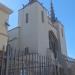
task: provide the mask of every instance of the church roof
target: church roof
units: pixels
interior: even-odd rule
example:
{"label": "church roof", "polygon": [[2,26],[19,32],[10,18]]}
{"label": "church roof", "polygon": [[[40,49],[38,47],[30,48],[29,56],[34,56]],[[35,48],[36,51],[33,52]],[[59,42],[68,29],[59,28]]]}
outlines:
{"label": "church roof", "polygon": [[41,6],[42,8],[48,12],[48,10],[42,5],[43,4],[37,1],[35,1],[35,2],[26,4],[27,5],[23,5],[23,8],[19,9],[19,11],[23,9],[24,9],[30,5],[31,5],[36,2]]}

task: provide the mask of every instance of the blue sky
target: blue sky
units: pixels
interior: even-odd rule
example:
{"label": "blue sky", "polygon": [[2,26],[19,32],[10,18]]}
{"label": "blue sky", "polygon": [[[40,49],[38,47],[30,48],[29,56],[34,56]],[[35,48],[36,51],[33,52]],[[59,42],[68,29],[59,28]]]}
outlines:
{"label": "blue sky", "polygon": [[[75,0],[56,0],[52,1],[54,2],[54,8],[56,16],[63,24],[64,26],[66,39],[67,47],[68,55],[71,57],[75,58]],[[22,8],[23,3],[24,5],[28,3],[28,0],[0,0],[0,2],[4,4],[9,7],[9,8],[13,10],[13,12],[9,19],[9,23],[10,25],[9,29],[11,29],[18,25],[18,11],[21,7]],[[50,0],[39,0],[43,5],[44,6],[48,9],[49,12],[50,10]]]}

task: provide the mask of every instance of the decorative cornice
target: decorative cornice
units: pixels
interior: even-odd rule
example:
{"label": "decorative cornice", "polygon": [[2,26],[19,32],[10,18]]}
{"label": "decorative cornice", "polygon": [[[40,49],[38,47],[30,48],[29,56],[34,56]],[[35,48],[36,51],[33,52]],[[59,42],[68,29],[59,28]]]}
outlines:
{"label": "decorative cornice", "polygon": [[9,36],[3,33],[0,33],[0,35],[7,37]]}
{"label": "decorative cornice", "polygon": [[18,26],[19,27],[16,27],[10,30],[8,30],[8,32],[12,31],[18,28],[22,28]]}
{"label": "decorative cornice", "polygon": [[0,3],[0,10],[3,12],[10,14],[12,13],[12,10]]}
{"label": "decorative cornice", "polygon": [[15,40],[19,38],[15,37],[10,40],[8,42],[14,41]]}

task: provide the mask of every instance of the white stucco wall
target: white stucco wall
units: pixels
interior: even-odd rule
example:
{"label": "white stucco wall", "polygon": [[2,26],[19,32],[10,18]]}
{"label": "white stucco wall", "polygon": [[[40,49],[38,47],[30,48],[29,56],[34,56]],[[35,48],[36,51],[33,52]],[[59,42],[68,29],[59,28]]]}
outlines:
{"label": "white stucco wall", "polygon": [[67,56],[67,52],[66,43],[65,37],[64,28],[62,24],[60,22],[58,29],[59,27],[59,35],[61,47],[61,51],[63,55]]}
{"label": "white stucco wall", "polygon": [[20,48],[19,45],[19,27],[17,27],[13,29],[8,31],[8,38],[9,36],[8,41],[9,39],[8,43],[12,46],[10,47],[14,49],[19,49]]}
{"label": "white stucco wall", "polygon": [[[58,23],[53,24],[55,25],[55,27],[49,22],[51,22],[49,18],[49,15],[46,9],[43,7],[37,2],[34,3],[29,5],[28,5],[23,9],[19,10],[19,16],[18,14],[19,18],[18,23],[20,28],[18,29],[15,28],[14,30],[10,31],[9,38],[10,39],[11,37],[11,39],[15,37],[17,37],[20,39],[16,39],[15,42],[14,48],[15,47],[17,47],[23,49],[26,47],[29,47],[30,50],[34,50],[41,54],[41,55],[45,55],[47,54],[47,50],[49,47],[49,36],[48,32],[50,31],[54,31],[53,32],[57,39],[58,40],[60,39],[61,48],[61,52],[66,55],[66,47],[65,38],[64,34],[62,39],[62,35],[61,30],[62,26]],[[44,16],[44,21],[42,24],[42,17],[41,13],[43,10]],[[26,14],[28,14],[28,23],[26,23]],[[12,44],[13,47],[14,41],[11,42]],[[58,32],[57,30],[58,28]]]}
{"label": "white stucco wall", "polygon": [[[22,49],[26,47],[28,47],[32,50],[38,50],[38,15],[37,4],[33,4],[31,5],[30,5],[24,9],[19,11],[19,21],[20,31],[20,35],[21,47]],[[26,23],[26,15],[28,12],[28,23]],[[21,21],[21,19],[22,19],[22,20]]]}
{"label": "white stucco wall", "polygon": [[[34,3],[30,5],[29,5],[23,9],[19,10],[19,19],[20,33],[20,40],[21,46],[20,44],[21,48],[29,47],[31,51],[32,50],[39,50],[37,51],[43,55],[45,55],[47,50],[49,47],[49,40],[48,31],[51,30],[53,31],[57,38],[57,34],[55,33],[57,33],[55,29],[48,23],[48,13],[46,9],[42,7],[39,3],[36,2]],[[44,13],[44,23],[42,23],[42,19],[41,16],[42,18],[41,14],[42,10]],[[26,20],[25,16],[26,18],[26,12],[27,13],[30,15],[28,16],[29,18],[28,17],[29,21],[28,23],[25,22]]]}

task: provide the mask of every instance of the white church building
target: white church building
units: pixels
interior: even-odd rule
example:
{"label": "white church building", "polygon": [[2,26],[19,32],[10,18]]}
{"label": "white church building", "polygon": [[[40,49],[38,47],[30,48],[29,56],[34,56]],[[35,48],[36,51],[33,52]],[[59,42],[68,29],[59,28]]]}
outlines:
{"label": "white church building", "polygon": [[28,52],[31,53],[37,53],[43,56],[47,56],[51,57],[53,61],[56,60],[57,60],[59,64],[57,65],[62,66],[60,65],[63,61],[62,60],[62,55],[67,56],[66,42],[65,40],[64,27],[62,23],[58,20],[57,19],[55,15],[53,6],[53,2],[51,0],[51,4],[50,15],[49,15],[47,10],[41,3],[36,0],[29,0],[29,3],[27,5],[23,6],[23,8],[18,11],[18,26],[13,29],[9,31],[8,32],[8,42],[12,48],[19,50],[19,49],[24,50],[26,48],[28,48]]}
{"label": "white church building", "polygon": [[[2,14],[0,18],[0,25],[1,23],[0,28],[0,52],[2,49],[4,45],[6,47],[8,43],[15,51],[15,49],[18,50],[20,49],[22,51],[25,49],[29,50],[28,51],[28,53],[37,53],[42,56],[46,56],[50,57],[53,61],[59,61],[57,62],[56,62],[58,67],[67,67],[64,65],[68,64],[64,62],[62,56],[68,57],[67,56],[67,52],[65,36],[64,29],[64,25],[56,18],[53,6],[53,4],[52,0],[51,1],[51,3],[50,16],[48,10],[39,2],[36,0],[29,0],[29,3],[24,6],[18,11],[18,26],[8,31],[7,28],[8,22],[7,24],[9,14],[13,13],[12,12],[9,8],[6,7],[1,4],[0,5],[0,14]],[[3,19],[1,18],[2,16],[3,18]],[[65,71],[67,71],[66,68]],[[59,73],[58,75],[60,75]]]}
{"label": "white church building", "polygon": [[54,12],[53,5],[51,2],[51,15],[49,15],[47,10],[46,10],[44,6],[43,6],[36,0],[30,0],[30,2],[21,9],[19,10],[18,15],[18,27],[15,28],[9,31],[8,32],[8,37],[9,35],[8,42],[13,48],[19,49],[19,48],[23,50],[24,48],[28,47],[30,52],[34,51],[39,53],[43,55],[47,55],[47,50],[49,49],[53,51],[57,51],[56,52],[59,50],[57,49],[60,48],[60,52],[64,55],[67,56],[66,42],[65,40],[64,27],[56,18]]}

